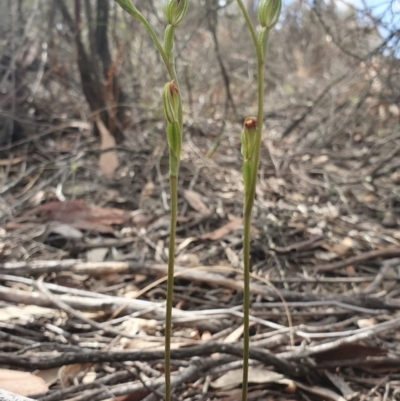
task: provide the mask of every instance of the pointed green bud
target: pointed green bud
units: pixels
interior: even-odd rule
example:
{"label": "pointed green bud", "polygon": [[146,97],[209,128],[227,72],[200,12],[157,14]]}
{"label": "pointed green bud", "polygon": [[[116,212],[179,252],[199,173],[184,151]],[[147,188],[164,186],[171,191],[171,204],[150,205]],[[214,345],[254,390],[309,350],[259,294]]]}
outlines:
{"label": "pointed green bud", "polygon": [[256,142],[257,128],[257,117],[247,117],[244,122],[244,125],[241,137],[242,145],[242,155],[245,160],[252,160],[253,158],[254,150]]}
{"label": "pointed green bud", "polygon": [[258,13],[259,21],[262,27],[268,29],[272,29],[277,23],[281,12],[282,4],[282,0],[260,0],[258,8]]}
{"label": "pointed green bud", "polygon": [[131,15],[136,18],[138,17],[139,12],[135,6],[133,5],[131,0],[115,0],[115,2],[119,4],[121,7],[123,9]]}
{"label": "pointed green bud", "polygon": [[172,124],[176,121],[178,121],[180,103],[179,88],[175,85],[174,81],[172,81],[167,83],[164,87],[162,96],[164,112],[166,118],[168,123]]}
{"label": "pointed green bud", "polygon": [[165,7],[165,13],[167,24],[176,27],[181,23],[185,16],[188,8],[188,0],[167,0]]}

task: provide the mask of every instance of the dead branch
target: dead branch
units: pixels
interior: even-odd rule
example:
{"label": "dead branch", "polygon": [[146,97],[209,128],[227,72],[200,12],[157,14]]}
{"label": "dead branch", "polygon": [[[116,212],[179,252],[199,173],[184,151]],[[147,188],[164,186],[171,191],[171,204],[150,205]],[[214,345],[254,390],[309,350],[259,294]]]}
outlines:
{"label": "dead branch", "polygon": [[316,269],[321,272],[326,272],[335,270],[370,260],[381,258],[387,259],[388,258],[394,258],[400,256],[400,248],[395,247],[391,247],[385,249],[375,250],[363,253],[359,255],[354,256],[345,260],[329,264],[317,266]]}

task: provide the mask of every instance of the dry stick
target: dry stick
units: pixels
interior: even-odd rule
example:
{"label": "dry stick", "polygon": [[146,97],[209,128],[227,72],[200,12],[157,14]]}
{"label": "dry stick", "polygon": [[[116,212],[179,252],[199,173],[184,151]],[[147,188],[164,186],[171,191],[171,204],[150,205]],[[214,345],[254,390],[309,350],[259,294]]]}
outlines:
{"label": "dry stick", "polygon": [[[250,273],[250,276],[264,283],[272,289],[280,299],[284,307],[288,321],[288,325],[290,329],[290,333],[291,343],[294,347],[293,326],[291,315],[286,301],[281,293],[270,281],[259,276],[253,273]],[[217,269],[214,267],[207,267],[204,266],[200,267],[190,268],[180,271],[174,273],[174,277],[184,274],[188,271],[197,270],[208,270],[213,271],[218,270],[231,272],[242,273],[240,269],[233,268],[228,266]],[[151,284],[140,291],[139,292],[138,297],[142,295],[151,289],[163,282],[168,278],[164,277],[158,280],[157,280]]]}
{"label": "dry stick", "polygon": [[[201,377],[208,374],[209,370],[213,368],[232,361],[232,357],[224,355],[216,358],[203,358],[201,359],[197,358],[192,361],[190,366],[187,368],[177,376],[173,378],[173,387],[178,387],[179,385],[189,381],[193,382],[197,380]],[[158,401],[158,399],[154,393],[153,393],[145,397],[143,401]],[[165,385],[157,389],[165,393]]]}
{"label": "dry stick", "polygon": [[372,259],[381,258],[379,257],[387,258],[400,257],[400,247],[389,247],[381,250],[375,250],[367,252],[348,258],[348,259],[329,264],[317,266],[316,269],[321,272],[331,271],[346,267],[357,263]]}
{"label": "dry stick", "polygon": [[[58,298],[72,308],[88,311],[114,312],[115,308],[122,305],[126,307],[128,314],[140,312],[143,314],[148,314],[152,313],[155,318],[164,321],[165,317],[164,304],[140,300],[132,300],[128,301],[117,297],[106,297],[102,299],[96,298],[90,298],[86,296],[81,297],[65,295],[62,295]],[[54,303],[41,294],[4,287],[0,285],[0,299],[19,304],[32,305],[36,305],[44,307],[54,307]],[[174,309],[173,314],[174,320],[178,318],[188,320],[200,330],[219,331],[222,323],[215,315],[213,320],[208,316],[196,316],[196,312],[191,312]],[[104,331],[104,325],[100,326]]]}
{"label": "dry stick", "polygon": [[89,390],[96,388],[99,386],[104,386],[108,384],[116,383],[127,380],[133,375],[128,371],[120,371],[108,375],[104,377],[97,378],[95,382],[84,384],[83,383],[73,386],[62,389],[59,389],[39,394],[35,394],[35,399],[40,399],[40,401],[59,401],[65,399],[68,395],[84,391],[86,395],[88,389]]}
{"label": "dry stick", "polygon": [[[72,294],[79,296],[94,298],[99,300],[99,306],[104,311],[105,305],[102,301],[106,299],[114,305],[121,305],[117,310],[118,313],[129,307],[132,300],[128,301],[121,297],[116,297],[99,294],[77,289],[73,289],[49,283],[43,284],[48,288],[58,292]],[[178,324],[184,322],[193,322],[197,320],[206,319],[210,322],[211,317],[222,319],[227,318],[231,315],[237,316],[243,319],[243,315],[232,308],[227,309],[213,310],[204,310],[193,313],[182,311],[180,317],[174,317],[174,322]],[[38,285],[35,281],[31,279],[10,276],[8,275],[0,275],[0,280],[10,281],[23,283],[27,285]],[[277,329],[286,329],[286,327],[251,316],[251,320],[270,328]],[[20,303],[31,302],[32,298],[28,296],[28,298],[23,295],[16,293],[11,299]],[[288,316],[290,332],[294,334],[294,330],[289,312],[288,311],[286,302],[283,300],[282,304],[285,308]],[[98,324],[102,329],[113,322],[105,322]],[[166,280],[165,276],[162,279],[155,282],[155,284]],[[40,303],[41,300],[35,299],[34,303]],[[154,307],[147,311],[149,312],[154,311]],[[153,286],[149,286],[144,289],[148,290]],[[80,307],[85,307],[85,304],[79,304]],[[1,295],[1,286],[0,288],[0,297]],[[53,295],[51,300],[55,299]],[[65,310],[68,306],[68,304],[64,308]],[[155,308],[158,308],[157,303]],[[309,338],[306,333],[306,338]],[[12,292],[11,289],[8,293]],[[259,280],[265,280],[261,278]]]}
{"label": "dry stick", "polygon": [[[49,283],[43,284],[47,289],[62,293],[75,294],[73,295],[88,297],[113,300],[114,298],[116,304],[123,303],[117,310],[119,312],[129,306],[129,301],[125,301],[124,298],[109,296],[71,288]],[[27,285],[36,285],[36,282],[32,279],[16,277],[8,275],[0,275],[0,280],[23,283]],[[287,329],[283,326],[268,322],[264,320],[253,317],[250,319],[271,328],[277,329]],[[294,334],[294,330],[289,312],[287,307],[287,303],[281,297],[282,302],[278,304],[285,307],[288,318],[290,331]],[[225,314],[232,314],[244,318],[240,313],[233,310],[233,308],[228,309],[222,309],[216,313],[222,316]],[[215,310],[203,310],[200,312],[196,312],[196,318],[198,319],[200,315],[215,316]],[[149,290],[151,288],[166,280],[166,277],[163,277],[141,291],[142,293]],[[268,281],[253,274],[251,275],[268,284]],[[113,322],[106,322],[100,324],[102,328]],[[185,269],[184,271],[175,273],[175,276],[185,273]],[[228,271],[235,270],[235,269],[226,267],[224,270]],[[331,304],[335,302],[326,302],[323,304]],[[279,297],[279,292],[276,288],[276,291]],[[277,304],[271,304],[272,308]],[[346,307],[346,305],[337,305],[340,306]],[[367,311],[371,313],[376,311]],[[353,307],[347,306],[351,309]],[[178,323],[180,321],[174,320]],[[292,346],[293,344],[293,338],[292,340]]]}
{"label": "dry stick", "polygon": [[[91,391],[67,400],[65,401],[99,401],[110,398],[110,394],[115,397],[129,394],[132,398],[136,396],[141,399],[151,390],[163,388],[164,377],[148,380],[146,380],[142,383],[135,382],[133,383],[125,383],[112,386],[105,389],[100,389]],[[232,357],[223,356],[218,358],[210,358],[199,360],[195,360],[177,376],[172,378],[172,387],[176,387],[186,382],[192,382],[197,380],[208,372],[212,368],[232,359]],[[153,398],[154,394],[150,394],[145,400],[157,400],[160,398]]]}
{"label": "dry stick", "polygon": [[63,302],[48,291],[43,284],[43,276],[37,280],[36,285],[37,289],[42,293],[54,304],[61,310],[72,316],[76,317],[78,319],[103,332],[132,339],[136,338],[136,336],[133,336],[127,333],[120,332],[120,331],[105,327],[99,323],[93,320],[88,318],[82,313],[78,310],[72,308]]}
{"label": "dry stick", "polygon": [[398,373],[400,362],[400,357],[396,356],[368,356],[367,359],[364,355],[363,357],[347,359],[341,359],[334,361],[318,361],[319,368],[324,369],[335,369],[343,367],[347,368],[351,366],[366,368],[367,367],[374,367],[374,365],[384,366],[386,370],[390,367],[395,367]]}
{"label": "dry stick", "polygon": [[[163,350],[149,350],[108,351],[104,352],[83,350],[83,352],[65,352],[57,354],[29,357],[6,353],[0,353],[0,364],[23,368],[36,369],[49,369],[79,363],[103,363],[135,361],[145,362],[150,361],[163,360],[165,354]],[[303,364],[283,359],[263,349],[252,347],[250,349],[250,358],[258,361],[268,366],[273,366],[280,372],[291,377],[298,378],[303,378],[310,375],[314,377],[313,371]],[[171,350],[171,358],[178,361],[188,358],[197,357],[201,357],[218,353],[242,357],[242,348],[241,344],[231,344],[207,342],[207,343],[195,346]]]}
{"label": "dry stick", "polygon": [[[280,332],[289,330],[290,332],[307,339],[316,338],[339,337],[360,334],[372,329],[368,328],[335,332],[330,331],[333,327],[324,328],[330,332],[325,332],[317,333],[303,331],[311,328],[303,327],[300,331],[298,326],[288,329],[284,326],[251,316],[250,317],[251,320],[262,325],[278,330]],[[196,312],[196,315],[187,314],[188,317],[175,318],[174,321],[177,324],[181,322],[193,322],[196,320],[206,319],[207,322],[212,322],[211,317],[217,318],[219,314],[219,319],[226,318],[230,315],[237,316],[243,318],[242,314],[233,308],[228,309],[214,310],[205,310]],[[352,306],[341,303],[334,300],[322,302],[291,303],[292,306],[312,306],[316,304],[320,305],[325,304],[334,305],[345,308],[353,309],[363,313],[371,313],[378,312],[382,313],[385,311],[379,311],[355,308]],[[40,299],[30,296],[22,298],[20,293],[15,294],[16,290],[8,291],[14,295],[13,301],[21,303],[29,303],[40,304]],[[124,308],[130,307],[125,300],[117,297],[105,296],[112,305],[116,305],[120,304]],[[67,292],[72,289],[65,287],[59,286],[52,284],[46,284],[46,286],[59,292]],[[102,296],[98,294],[93,294],[87,291],[79,290],[73,290],[77,293],[86,297],[97,296]],[[35,285],[34,281],[30,279],[20,278],[15,278],[15,282],[22,282],[28,285]],[[9,276],[0,276],[0,278],[11,281],[14,279]],[[105,302],[100,302],[99,307],[104,309],[106,304]],[[102,329],[111,322],[100,323]],[[85,304],[75,304],[75,308],[85,306]],[[276,303],[268,304],[264,305],[274,307]],[[69,303],[71,303],[71,298],[67,298]]]}
{"label": "dry stick", "polygon": [[319,353],[337,348],[344,344],[349,344],[369,338],[383,331],[391,330],[400,327],[400,318],[397,318],[383,323],[377,324],[371,328],[365,329],[360,333],[355,334],[347,337],[336,340],[331,342],[305,348],[304,350],[289,352],[285,352],[277,355],[278,357],[286,359],[297,359],[311,356]]}
{"label": "dry stick", "polygon": [[[99,262],[95,263],[91,262],[84,263],[78,260],[64,260],[61,261],[8,262],[0,265],[0,273],[18,275],[29,274],[34,276],[39,274],[63,271],[71,271],[80,274],[88,274],[92,276],[100,276],[111,273],[132,273],[148,275],[167,275],[167,266],[159,264],[151,264],[127,262]],[[287,302],[333,301],[331,300],[339,301],[346,304],[373,309],[378,309],[399,310],[400,304],[396,300],[382,299],[364,295],[349,296],[336,294],[331,295],[304,293],[282,290],[281,293]],[[181,274],[183,279],[191,281],[206,283],[212,286],[223,286],[238,291],[243,291],[243,282],[227,278],[223,275],[211,273],[203,273],[190,268],[185,274]],[[276,298],[274,293],[263,286],[252,283],[250,289],[253,294],[259,295],[270,298]],[[137,307],[142,310],[154,307],[155,304],[148,301],[140,300]],[[87,296],[109,298],[110,296],[94,294],[86,291]],[[0,287],[0,299],[6,290],[4,287]],[[211,270],[219,270],[222,266],[210,266]],[[110,297],[115,300],[121,305],[121,298],[116,297]],[[182,271],[183,267],[175,266],[175,271]],[[130,300],[129,303],[133,307],[135,300]],[[176,311],[175,313],[182,313],[185,311]],[[3,295],[3,299],[10,300]],[[318,277],[314,280],[318,283]],[[50,287],[54,284],[48,284]]]}

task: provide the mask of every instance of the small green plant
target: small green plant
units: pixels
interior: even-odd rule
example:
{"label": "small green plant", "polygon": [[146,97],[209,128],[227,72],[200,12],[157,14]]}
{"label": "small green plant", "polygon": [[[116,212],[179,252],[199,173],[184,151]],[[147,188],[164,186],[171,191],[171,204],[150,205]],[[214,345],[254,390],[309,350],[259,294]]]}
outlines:
{"label": "small green plant", "polygon": [[174,278],[175,244],[178,200],[178,178],[182,139],[183,125],[183,112],[178,80],[175,69],[173,50],[175,29],[183,20],[186,14],[188,7],[188,0],[167,0],[164,11],[167,24],[164,35],[164,41],[162,45],[153,28],[147,20],[132,3],[131,0],[115,0],[122,8],[144,25],[160,54],[168,72],[171,81],[164,86],[162,96],[164,113],[167,123],[166,131],[169,150],[170,202],[170,229],[169,244],[167,290],[165,332],[165,397],[166,401],[170,401],[171,397],[171,371],[170,358],[172,327],[173,287]]}
{"label": "small green plant", "polygon": [[[175,69],[173,51],[175,29],[182,21],[186,14],[188,6],[188,0],[167,0],[165,7],[165,16],[167,24],[162,45],[153,28],[147,20],[129,0],[115,0],[122,8],[144,25],[160,54],[168,72],[170,80],[164,87],[162,96],[164,113],[167,123],[166,131],[169,150],[170,170],[169,168],[171,204],[167,290],[165,342],[165,400],[170,401],[171,397],[171,379],[170,358],[172,327],[172,315],[175,241],[178,199],[177,195],[178,179],[183,127],[183,119],[182,102],[179,89],[179,85]],[[244,198],[244,236],[243,243],[244,265],[244,283],[243,304],[244,326],[243,365],[243,377],[242,400],[247,401],[249,354],[249,324],[250,302],[250,234],[251,220],[257,181],[257,174],[259,165],[263,120],[264,92],[264,78],[265,60],[269,31],[275,26],[278,21],[281,10],[281,0],[259,0],[258,15],[261,28],[258,34],[252,23],[245,6],[242,0],[237,0],[250,31],[255,48],[257,59],[258,85],[258,116],[245,118],[242,135],[243,175],[245,191]]]}
{"label": "small green plant", "polygon": [[242,0],[237,0],[238,4],[241,9],[251,34],[255,49],[257,58],[258,86],[258,113],[257,117],[249,117],[245,119],[241,138],[242,144],[243,167],[242,168],[244,184],[244,228],[243,247],[244,269],[243,312],[244,319],[243,350],[243,368],[242,391],[242,401],[247,401],[249,357],[249,343],[250,339],[249,328],[250,302],[250,248],[251,234],[250,234],[252,211],[254,203],[260,156],[263,122],[264,92],[264,79],[265,59],[269,32],[277,23],[280,15],[282,3],[281,0],[260,0],[258,8],[258,15],[261,28],[258,35],[253,25]]}

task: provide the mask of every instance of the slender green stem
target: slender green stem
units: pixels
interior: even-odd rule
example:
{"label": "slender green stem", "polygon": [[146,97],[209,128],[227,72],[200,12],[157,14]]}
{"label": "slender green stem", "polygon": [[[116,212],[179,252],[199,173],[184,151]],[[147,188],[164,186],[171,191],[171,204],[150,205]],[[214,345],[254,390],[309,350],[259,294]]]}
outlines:
{"label": "slender green stem", "polygon": [[[171,373],[170,354],[171,348],[172,326],[173,293],[174,281],[175,243],[177,218],[178,196],[178,174],[179,168],[180,150],[175,149],[175,153],[170,147],[169,151],[170,155],[170,195],[171,197],[169,249],[168,262],[167,287],[165,330],[165,401],[171,401]],[[179,89],[179,84],[175,68],[173,50],[175,25],[168,25],[165,31],[164,40],[164,47],[160,42],[154,30],[146,18],[135,8],[127,11],[144,25],[161,56],[168,72],[170,78],[174,83],[178,90],[179,102],[178,118],[179,132],[175,131],[174,134],[182,136],[183,130],[183,112],[182,101]]]}
{"label": "slender green stem", "polygon": [[246,193],[244,205],[244,236],[243,240],[244,274],[243,305],[243,313],[244,319],[243,324],[244,328],[243,341],[243,368],[242,391],[242,401],[247,401],[249,358],[249,347],[250,337],[249,328],[250,300],[250,273],[251,269],[250,262],[251,221],[254,202],[259,164],[263,124],[264,92],[264,81],[265,53],[264,44],[268,39],[268,31],[263,32],[258,36],[245,6],[242,0],[237,0],[238,4],[241,9],[251,34],[256,52],[257,60],[258,88],[258,112],[257,119],[258,123],[257,128],[255,146],[255,152],[253,162],[253,172],[250,183],[244,184],[249,186],[245,192]]}
{"label": "slender green stem", "polygon": [[175,70],[171,67],[168,56],[165,52],[163,47],[156,34],[154,30],[146,18],[139,12],[138,12],[136,16],[137,19],[144,25],[155,45],[160,54],[167,69],[169,75],[172,80],[176,80],[176,75]]}
{"label": "slender green stem", "polygon": [[243,324],[244,328],[243,339],[243,368],[242,391],[242,401],[247,401],[248,380],[249,358],[249,349],[250,335],[249,331],[250,297],[250,274],[251,270],[250,261],[250,252],[252,209],[253,209],[259,163],[260,155],[263,114],[263,108],[264,98],[263,93],[264,83],[264,63],[259,61],[258,66],[258,121],[254,160],[254,167],[249,190],[245,200],[244,209],[244,231],[243,246],[244,268],[243,306]]}
{"label": "slender green stem", "polygon": [[247,11],[247,9],[242,0],[237,0],[237,2],[244,16],[247,25],[249,30],[250,30],[251,35],[255,48],[257,56],[258,61],[259,60],[263,58],[261,50],[258,44],[258,38],[256,30],[254,27],[250,17]]}
{"label": "slender green stem", "polygon": [[174,279],[174,262],[176,226],[177,215],[178,197],[177,192],[178,194],[177,183],[178,179],[177,175],[170,175],[171,210],[170,213],[170,229],[169,244],[168,267],[167,292],[166,309],[165,345],[165,397],[166,401],[171,400],[171,378],[170,355],[171,348],[172,322],[173,295]]}
{"label": "slender green stem", "polygon": [[[243,338],[244,336],[243,347],[243,367],[242,390],[242,400],[247,401],[248,376],[249,362],[249,333],[250,325],[249,321],[250,299],[250,245],[251,237],[250,233],[251,221],[251,208],[248,208],[248,202],[245,200],[244,221],[244,233],[243,244],[244,266],[244,278],[243,301],[243,323],[244,331]],[[250,215],[246,212],[249,211]]]}
{"label": "slender green stem", "polygon": [[[173,154],[170,148],[170,194],[171,198],[170,227],[167,284],[167,293],[165,329],[165,395],[166,401],[171,401],[171,377],[170,354],[171,348],[172,326],[173,293],[174,285],[174,278],[175,242],[177,218],[178,187],[179,157]],[[179,84],[175,68],[173,49],[175,26],[168,25],[165,32],[164,41],[164,48],[167,61],[167,68],[171,78],[178,89],[179,101],[178,123],[179,127],[179,135],[182,136],[183,130],[183,114],[182,101],[179,89]]]}
{"label": "slender green stem", "polygon": [[[262,44],[260,43],[257,48],[261,50],[261,57],[257,59],[258,75],[258,113],[257,118],[258,122],[255,148],[254,171],[252,183],[250,192],[251,202],[250,208],[252,209],[253,206],[257,180],[257,174],[259,166],[262,136],[264,113],[264,75],[265,62],[263,54],[265,50],[261,48]],[[269,42],[268,41],[269,32],[267,30],[265,34],[265,42]]]}

